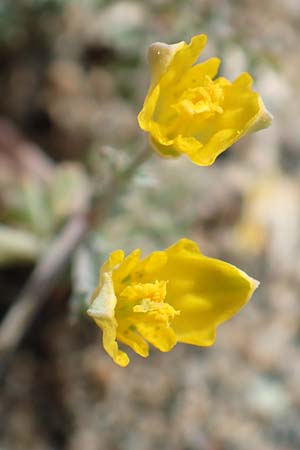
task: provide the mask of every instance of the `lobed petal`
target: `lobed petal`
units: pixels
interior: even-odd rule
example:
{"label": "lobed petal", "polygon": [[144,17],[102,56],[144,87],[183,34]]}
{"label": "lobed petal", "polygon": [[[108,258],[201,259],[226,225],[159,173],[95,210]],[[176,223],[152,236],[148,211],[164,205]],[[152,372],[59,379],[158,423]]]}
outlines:
{"label": "lobed petal", "polygon": [[187,70],[191,68],[198,58],[201,52],[205,46],[207,41],[207,36],[204,34],[193,36],[189,44],[184,42],[180,44],[182,44],[175,53],[164,75],[160,80],[162,86],[172,81],[181,79],[184,74]]}
{"label": "lobed petal", "polygon": [[167,352],[171,350],[177,343],[177,339],[176,334],[173,329],[163,322],[159,323],[159,322],[152,322],[144,321],[140,320],[136,325],[137,329],[142,336],[149,342],[158,349],[163,352]]}
{"label": "lobed petal", "polygon": [[[102,329],[102,338],[103,346],[106,351],[117,364],[124,367],[128,365],[129,361],[127,354],[119,350],[116,340],[117,330],[118,325],[115,316],[115,310],[117,302],[117,299],[115,295],[111,272],[104,272],[102,276],[102,286],[96,289],[95,293],[92,298],[92,301],[87,311],[87,314],[94,319],[98,327]],[[120,256],[121,255],[115,252],[110,257],[106,265],[108,266],[117,259],[118,261],[120,258],[115,258],[116,255]]]}
{"label": "lobed petal", "polygon": [[124,323],[118,328],[117,335],[117,339],[121,342],[128,346],[135,352],[139,355],[143,357],[149,357],[149,347],[147,343],[143,338],[136,330],[133,326],[128,323]]}
{"label": "lobed petal", "polygon": [[190,344],[207,346],[214,342],[217,326],[231,317],[246,304],[258,286],[258,282],[249,277],[246,273],[225,262],[203,256],[194,242],[185,239],[166,250],[168,261],[161,275],[169,280],[166,302],[172,305],[175,309],[180,311],[180,315],[175,317],[172,326],[177,336],[178,341]]}
{"label": "lobed petal", "polygon": [[124,259],[125,255],[123,250],[116,250],[110,254],[107,260],[108,261],[105,261],[101,267],[100,272],[100,283],[102,282],[102,278],[104,273],[111,272],[120,264],[121,264]]}
{"label": "lobed petal", "polygon": [[119,349],[116,339],[117,334],[116,330],[117,324],[115,320],[97,320],[96,318],[95,322],[102,330],[102,339],[103,347],[116,364],[122,367],[126,367],[130,361],[128,355],[124,352]]}
{"label": "lobed petal", "polygon": [[183,89],[191,88],[196,87],[202,84],[205,78],[208,77],[212,79],[217,75],[221,61],[219,58],[213,57],[209,59],[190,68],[183,76],[180,82]]}
{"label": "lobed petal", "polygon": [[145,282],[146,278],[150,284],[154,280],[160,279],[162,277],[153,278],[152,275],[154,272],[156,273],[161,271],[165,265],[167,261],[167,256],[165,251],[155,251],[143,259],[135,269],[132,273],[132,280],[134,281]]}
{"label": "lobed petal", "polygon": [[121,262],[113,271],[113,279],[114,289],[117,296],[122,289],[123,291],[125,285],[130,281],[130,276],[132,272],[138,264],[140,260],[141,250],[139,249],[135,249],[124,259]]}

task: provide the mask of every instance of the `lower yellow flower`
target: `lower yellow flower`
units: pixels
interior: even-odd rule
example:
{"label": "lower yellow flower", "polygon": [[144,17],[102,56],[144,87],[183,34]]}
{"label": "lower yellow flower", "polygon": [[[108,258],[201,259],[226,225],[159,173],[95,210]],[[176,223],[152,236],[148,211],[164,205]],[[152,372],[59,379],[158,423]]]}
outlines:
{"label": "lower yellow flower", "polygon": [[119,349],[117,341],[129,346],[139,355],[147,357],[149,353],[148,342],[163,352],[171,350],[177,342],[203,346],[212,345],[215,339],[217,326],[234,315],[250,298],[259,283],[237,268],[225,262],[204,256],[200,251],[196,243],[187,239],[182,239],[164,251],[157,251],[142,259],[140,250],[136,249],[125,258],[123,250],[114,251],[100,269],[100,282],[92,297],[87,313],[103,331],[103,346],[106,351],[119,366],[126,366],[129,362],[129,356]]}

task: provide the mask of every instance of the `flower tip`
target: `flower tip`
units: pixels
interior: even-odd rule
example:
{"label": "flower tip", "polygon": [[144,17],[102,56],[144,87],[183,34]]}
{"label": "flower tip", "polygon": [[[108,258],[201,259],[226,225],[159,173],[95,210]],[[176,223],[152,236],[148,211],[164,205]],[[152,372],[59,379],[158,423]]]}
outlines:
{"label": "flower tip", "polygon": [[148,48],[148,62],[150,66],[157,60],[161,60],[165,58],[167,59],[173,56],[173,55],[176,51],[180,47],[184,44],[182,40],[181,42],[173,44],[169,44],[161,42],[156,42],[151,44]]}
{"label": "flower tip", "polygon": [[167,69],[171,62],[174,55],[179,47],[183,44],[182,42],[170,45],[165,43],[159,42],[155,42],[149,46],[147,55],[148,63],[150,67],[152,78],[152,85],[156,83],[161,76]]}
{"label": "flower tip", "polygon": [[268,128],[271,124],[273,119],[273,115],[268,111],[263,102],[261,98],[260,101],[260,112],[256,120],[254,121],[249,130],[250,133],[259,131],[263,129]]}
{"label": "flower tip", "polygon": [[260,285],[260,281],[257,280],[253,278],[251,278],[253,286],[253,293]]}
{"label": "flower tip", "polygon": [[256,289],[259,287],[260,283],[261,282],[257,280],[252,278],[252,281],[255,288]]}
{"label": "flower tip", "polygon": [[191,38],[190,45],[195,45],[200,47],[201,50],[206,44],[208,39],[207,35],[202,33],[203,34],[200,34],[196,35]]}
{"label": "flower tip", "polygon": [[115,295],[111,272],[104,272],[102,276],[103,278],[103,284],[100,289],[97,288],[93,296],[89,307],[86,311],[87,315],[95,319],[100,319],[111,320],[114,316],[114,310],[117,300]]}
{"label": "flower tip", "polygon": [[123,368],[127,367],[130,361],[130,360],[127,354],[124,352],[119,351],[119,354],[115,357],[114,362],[118,365]]}
{"label": "flower tip", "polygon": [[248,300],[250,300],[252,296],[258,287],[259,287],[260,283],[259,281],[251,277],[249,277],[249,280],[251,284],[250,290],[249,291]]}
{"label": "flower tip", "polygon": [[273,114],[269,111],[267,110],[269,109],[265,108],[264,113],[264,114],[263,118],[262,118],[265,124],[264,128],[265,128],[271,125],[272,122],[274,118]]}

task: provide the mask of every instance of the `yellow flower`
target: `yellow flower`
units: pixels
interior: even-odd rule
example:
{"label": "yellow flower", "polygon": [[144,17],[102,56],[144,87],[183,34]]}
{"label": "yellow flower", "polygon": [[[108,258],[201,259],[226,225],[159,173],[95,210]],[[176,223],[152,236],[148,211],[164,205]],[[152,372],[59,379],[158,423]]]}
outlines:
{"label": "yellow flower", "polygon": [[139,114],[138,119],[140,127],[150,134],[152,144],[160,155],[166,157],[176,157],[184,153],[196,164],[206,166],[212,164],[218,155],[224,151],[246,133],[252,132],[269,126],[272,118],[266,109],[260,96],[251,89],[253,80],[248,73],[243,73],[232,83],[223,77],[215,78],[221,61],[217,58],[211,58],[199,64],[193,65],[204,47],[207,39],[205,34],[193,36],[190,43],[181,42],[171,45],[160,43],[153,44],[149,47],[148,58],[151,71],[151,83],[143,108]]}
{"label": "yellow flower", "polygon": [[139,355],[147,357],[149,353],[148,342],[163,352],[171,350],[177,342],[203,346],[212,345],[215,339],[217,326],[234,315],[250,298],[258,283],[239,269],[225,262],[202,255],[196,243],[187,239],[182,239],[164,251],[157,251],[142,259],[140,250],[136,249],[125,258],[123,250],[114,251],[101,268],[99,285],[94,293],[87,313],[103,331],[103,345],[105,350],[118,365],[125,366],[129,363],[128,355],[118,348],[117,340],[129,346]]}

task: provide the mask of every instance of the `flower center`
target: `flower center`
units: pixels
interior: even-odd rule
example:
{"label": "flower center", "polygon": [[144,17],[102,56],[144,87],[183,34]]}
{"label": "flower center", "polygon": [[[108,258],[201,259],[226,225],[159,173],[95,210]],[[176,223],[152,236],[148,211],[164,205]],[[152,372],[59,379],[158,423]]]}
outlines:
{"label": "flower center", "polygon": [[182,94],[178,102],[176,102],[173,106],[179,114],[185,114],[189,116],[199,115],[203,115],[207,118],[215,114],[222,114],[223,112],[222,104],[224,99],[224,94],[221,83],[217,81],[213,81],[206,77],[203,86],[199,86],[194,88],[187,88]]}
{"label": "flower center", "polygon": [[129,316],[135,321],[140,314],[145,318],[161,321],[168,323],[170,322],[178,312],[169,304],[164,301],[166,297],[167,289],[167,281],[163,280],[159,281],[157,280],[152,283],[133,283],[129,285],[121,292],[119,301],[118,301],[116,309],[116,315]]}

